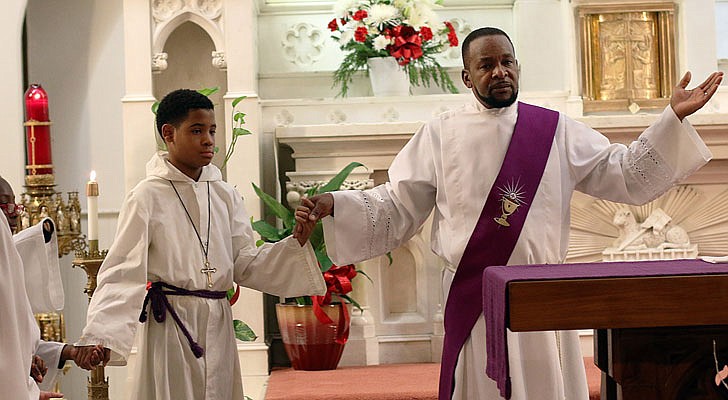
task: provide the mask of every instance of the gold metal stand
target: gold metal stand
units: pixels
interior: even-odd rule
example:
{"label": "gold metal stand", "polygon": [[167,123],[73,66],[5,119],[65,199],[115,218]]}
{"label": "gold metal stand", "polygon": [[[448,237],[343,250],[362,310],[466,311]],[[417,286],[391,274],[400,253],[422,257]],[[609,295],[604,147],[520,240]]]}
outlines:
{"label": "gold metal stand", "polygon": [[[26,192],[20,195],[20,203],[25,207],[18,219],[18,231],[29,228],[45,217],[49,217],[55,222],[58,241],[59,258],[73,251],[82,250],[86,247],[81,232],[81,211],[77,191],[68,192],[65,202],[63,193],[55,190],[55,178],[52,164],[38,165],[29,162],[25,167],[27,171],[25,178],[25,186]],[[31,133],[30,141],[35,142],[34,127],[51,125],[51,122],[40,122],[32,120],[24,123],[25,127],[30,127]],[[49,169],[51,173],[38,173]],[[36,147],[32,146],[30,150],[34,151]],[[35,154],[31,158],[35,160]]]}
{"label": "gold metal stand", "polygon": [[[88,250],[76,250],[73,262],[73,267],[81,267],[87,274],[87,283],[84,291],[88,296],[90,300],[97,286],[97,273],[107,253],[107,250],[99,251],[98,244],[98,240],[88,240]],[[90,372],[90,376],[88,382],[88,400],[109,400],[108,391],[109,386],[108,381],[104,374],[104,366],[99,366]]]}

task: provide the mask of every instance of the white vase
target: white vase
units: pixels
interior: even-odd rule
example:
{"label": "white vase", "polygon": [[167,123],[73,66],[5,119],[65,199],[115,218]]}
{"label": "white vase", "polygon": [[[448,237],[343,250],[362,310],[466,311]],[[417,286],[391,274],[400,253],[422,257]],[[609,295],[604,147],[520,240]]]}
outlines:
{"label": "white vase", "polygon": [[410,84],[409,83],[409,78],[405,70],[399,65],[394,57],[376,57],[367,59],[369,71],[369,76],[374,96],[380,97],[385,96],[405,96],[409,95]]}

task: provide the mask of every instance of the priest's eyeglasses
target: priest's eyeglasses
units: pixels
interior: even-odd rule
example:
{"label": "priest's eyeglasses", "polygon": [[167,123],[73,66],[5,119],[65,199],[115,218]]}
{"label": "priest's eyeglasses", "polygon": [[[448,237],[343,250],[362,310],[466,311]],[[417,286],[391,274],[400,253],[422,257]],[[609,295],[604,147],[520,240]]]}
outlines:
{"label": "priest's eyeglasses", "polygon": [[16,216],[23,212],[24,210],[24,206],[22,205],[17,204],[13,203],[0,203],[0,209],[8,216]]}

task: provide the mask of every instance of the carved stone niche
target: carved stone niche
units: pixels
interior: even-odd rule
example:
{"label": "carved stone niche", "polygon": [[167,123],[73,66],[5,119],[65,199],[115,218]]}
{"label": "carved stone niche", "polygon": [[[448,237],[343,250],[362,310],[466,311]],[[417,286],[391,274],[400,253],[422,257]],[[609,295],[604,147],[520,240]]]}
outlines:
{"label": "carved stone niche", "polygon": [[634,114],[641,109],[662,109],[668,104],[675,81],[675,4],[671,2],[659,3],[615,3],[596,5],[584,5],[576,8],[579,18],[581,47],[582,91],[585,113],[603,111],[630,111]]}

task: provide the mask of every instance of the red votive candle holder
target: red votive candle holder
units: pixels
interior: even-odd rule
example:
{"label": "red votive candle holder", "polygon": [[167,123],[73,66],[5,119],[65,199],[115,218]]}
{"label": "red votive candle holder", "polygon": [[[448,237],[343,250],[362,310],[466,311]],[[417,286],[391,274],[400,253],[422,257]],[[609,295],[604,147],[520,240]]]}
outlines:
{"label": "red votive candle holder", "polygon": [[48,97],[46,91],[38,84],[31,84],[24,96],[25,104],[26,120],[25,124],[26,130],[26,175],[34,175],[53,174],[51,148],[50,125],[48,106]]}

